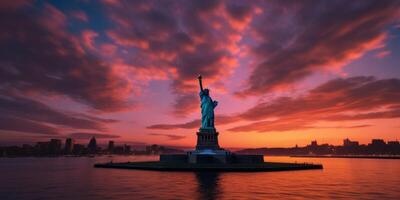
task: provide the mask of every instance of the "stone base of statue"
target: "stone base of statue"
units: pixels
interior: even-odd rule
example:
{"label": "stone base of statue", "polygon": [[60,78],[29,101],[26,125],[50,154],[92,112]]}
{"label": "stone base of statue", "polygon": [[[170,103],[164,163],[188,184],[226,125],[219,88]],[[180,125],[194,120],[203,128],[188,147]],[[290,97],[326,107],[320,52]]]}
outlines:
{"label": "stone base of statue", "polygon": [[197,143],[195,151],[189,151],[187,154],[189,163],[229,163],[231,154],[231,152],[225,150],[220,148],[218,141],[218,137],[219,133],[217,132],[215,128],[212,127],[208,128],[200,128],[197,134]]}
{"label": "stone base of statue", "polygon": [[219,133],[217,132],[215,128],[200,128],[198,132],[197,133],[197,141],[196,150],[220,150],[220,147],[218,143],[218,137]]}

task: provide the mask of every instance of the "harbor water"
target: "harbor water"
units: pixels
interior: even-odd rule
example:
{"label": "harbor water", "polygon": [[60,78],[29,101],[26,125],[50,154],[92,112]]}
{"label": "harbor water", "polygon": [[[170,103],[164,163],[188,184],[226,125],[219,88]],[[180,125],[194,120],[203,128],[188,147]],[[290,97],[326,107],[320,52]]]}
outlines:
{"label": "harbor water", "polygon": [[0,158],[0,199],[130,199],[311,199],[400,199],[400,160],[365,159],[347,158],[301,158],[279,157],[265,157],[265,161],[286,162],[299,162],[320,163],[324,165],[324,170],[287,171],[283,172],[224,173],[166,172],[93,168],[94,163],[104,162],[141,161],[159,159],[154,156],[103,156],[99,157],[66,157],[44,158]]}

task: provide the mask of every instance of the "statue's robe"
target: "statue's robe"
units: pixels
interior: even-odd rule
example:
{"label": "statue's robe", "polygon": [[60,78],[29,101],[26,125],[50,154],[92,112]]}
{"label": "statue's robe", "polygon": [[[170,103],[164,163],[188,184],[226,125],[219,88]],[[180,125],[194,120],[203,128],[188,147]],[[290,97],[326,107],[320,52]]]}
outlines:
{"label": "statue's robe", "polygon": [[200,93],[201,105],[202,123],[201,128],[214,128],[214,108],[215,108],[217,104],[212,100],[210,96],[201,91]]}

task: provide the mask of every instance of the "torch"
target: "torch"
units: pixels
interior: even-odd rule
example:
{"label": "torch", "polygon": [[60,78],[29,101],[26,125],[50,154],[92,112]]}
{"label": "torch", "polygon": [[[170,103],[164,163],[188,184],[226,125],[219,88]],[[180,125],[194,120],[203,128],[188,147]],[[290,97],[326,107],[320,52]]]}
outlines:
{"label": "torch", "polygon": [[203,91],[202,78],[202,77],[200,74],[198,77],[200,89],[200,91]]}

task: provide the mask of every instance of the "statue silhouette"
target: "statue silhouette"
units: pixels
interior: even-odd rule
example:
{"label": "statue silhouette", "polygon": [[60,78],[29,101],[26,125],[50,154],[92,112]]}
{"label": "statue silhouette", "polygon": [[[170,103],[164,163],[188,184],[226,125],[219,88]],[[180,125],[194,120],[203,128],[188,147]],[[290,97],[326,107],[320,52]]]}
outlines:
{"label": "statue silhouette", "polygon": [[209,89],[203,89],[202,83],[202,79],[201,74],[198,78],[200,87],[200,91],[199,95],[201,100],[201,105],[202,123],[201,128],[214,128],[214,109],[218,104],[218,102],[217,101],[213,101],[209,93],[210,93]]}

